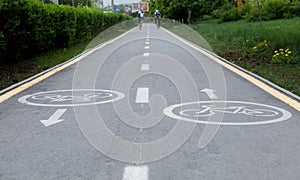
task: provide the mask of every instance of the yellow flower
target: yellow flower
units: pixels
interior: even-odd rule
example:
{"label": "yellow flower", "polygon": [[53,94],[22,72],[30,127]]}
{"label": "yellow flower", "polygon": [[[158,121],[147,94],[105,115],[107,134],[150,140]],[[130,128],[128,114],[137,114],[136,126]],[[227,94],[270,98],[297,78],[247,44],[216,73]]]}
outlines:
{"label": "yellow flower", "polygon": [[293,52],[289,51],[288,50],[288,54],[291,54]]}
{"label": "yellow flower", "polygon": [[277,54],[279,52],[277,50],[273,52]]}
{"label": "yellow flower", "polygon": [[285,54],[286,57],[290,55],[286,54]]}
{"label": "yellow flower", "polygon": [[281,48],[278,50],[282,51],[285,50]]}
{"label": "yellow flower", "polygon": [[253,49],[257,49],[256,45],[255,47],[254,45]]}
{"label": "yellow flower", "polygon": [[273,55],[273,58],[277,57],[277,55]]}

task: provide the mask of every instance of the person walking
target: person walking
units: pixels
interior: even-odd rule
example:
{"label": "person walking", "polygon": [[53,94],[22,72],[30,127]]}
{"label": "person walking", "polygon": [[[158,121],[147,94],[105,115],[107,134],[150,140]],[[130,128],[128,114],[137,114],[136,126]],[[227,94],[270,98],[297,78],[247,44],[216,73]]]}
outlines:
{"label": "person walking", "polygon": [[143,10],[141,8],[139,12],[138,11],[139,25],[140,30],[142,27],[143,20],[144,14]]}

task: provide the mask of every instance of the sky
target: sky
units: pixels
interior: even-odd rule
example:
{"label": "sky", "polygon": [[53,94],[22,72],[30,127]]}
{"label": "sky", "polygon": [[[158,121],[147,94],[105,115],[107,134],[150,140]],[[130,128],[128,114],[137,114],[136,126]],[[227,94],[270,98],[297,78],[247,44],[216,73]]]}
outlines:
{"label": "sky", "polygon": [[[114,0],[114,4],[127,4],[136,3],[140,1],[141,0]],[[103,3],[104,1],[104,6],[111,5],[111,0],[104,0]]]}

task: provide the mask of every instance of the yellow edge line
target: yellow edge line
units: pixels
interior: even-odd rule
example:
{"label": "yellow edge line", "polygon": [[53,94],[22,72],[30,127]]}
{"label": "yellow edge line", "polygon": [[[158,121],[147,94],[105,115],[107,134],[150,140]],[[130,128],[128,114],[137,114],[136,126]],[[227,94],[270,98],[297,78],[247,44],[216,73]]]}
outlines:
{"label": "yellow edge line", "polygon": [[208,53],[202,50],[185,40],[171,32],[165,29],[165,30],[173,36],[175,37],[189,46],[200,52],[209,58],[215,61],[224,67],[231,71],[235,73],[252,83],[258,87],[262,89],[273,96],[277,98],[283,102],[287,104],[296,110],[300,112],[300,103],[284,94],[270,86],[259,80],[240,70],[223,61]]}
{"label": "yellow edge line", "polygon": [[0,103],[1,103],[13,96],[23,91],[49,77],[64,69],[73,64],[79,61],[85,57],[102,48],[108,44],[113,42],[121,38],[127,34],[135,29],[134,27],[132,30],[130,30],[123,34],[111,40],[104,43],[98,47],[96,47],[84,54],[79,57],[74,59],[69,62],[50,71],[28,82],[23,84],[18,87],[11,90],[0,96]]}

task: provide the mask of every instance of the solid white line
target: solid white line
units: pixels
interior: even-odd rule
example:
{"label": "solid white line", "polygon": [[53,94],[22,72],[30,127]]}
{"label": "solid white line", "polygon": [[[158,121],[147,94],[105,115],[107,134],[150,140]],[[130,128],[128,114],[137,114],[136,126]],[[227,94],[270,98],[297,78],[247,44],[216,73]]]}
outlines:
{"label": "solid white line", "polygon": [[150,69],[150,65],[148,64],[142,64],[141,67],[141,71],[149,71]]}
{"label": "solid white line", "polygon": [[136,98],[135,102],[138,103],[149,103],[149,88],[145,87],[140,87],[142,88],[138,88],[137,91]]}
{"label": "solid white line", "polygon": [[122,180],[148,180],[149,174],[149,170],[148,166],[128,166],[124,168],[123,176]]}
{"label": "solid white line", "polygon": [[144,53],[143,56],[149,56],[151,54],[149,53]]}

